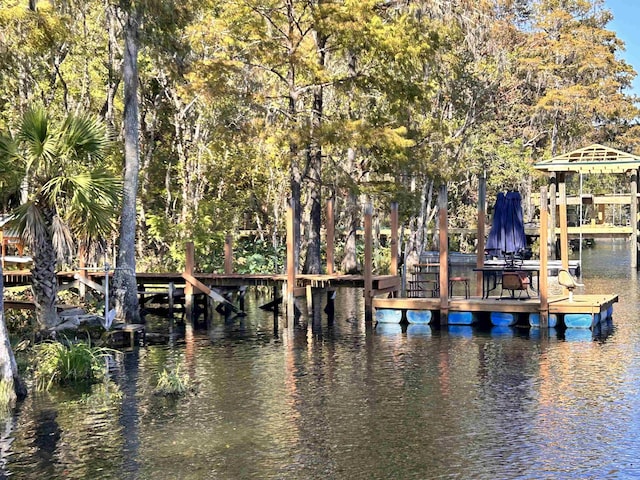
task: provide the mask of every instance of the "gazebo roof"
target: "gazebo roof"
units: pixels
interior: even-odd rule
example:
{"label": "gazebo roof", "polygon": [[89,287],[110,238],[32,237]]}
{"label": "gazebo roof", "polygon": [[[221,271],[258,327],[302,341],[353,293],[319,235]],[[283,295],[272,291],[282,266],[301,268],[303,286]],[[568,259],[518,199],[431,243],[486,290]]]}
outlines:
{"label": "gazebo roof", "polygon": [[535,169],[547,172],[566,172],[589,173],[623,173],[640,168],[640,156],[634,155],[598,144],[594,144],[587,147],[585,147],[539,162],[534,165]]}

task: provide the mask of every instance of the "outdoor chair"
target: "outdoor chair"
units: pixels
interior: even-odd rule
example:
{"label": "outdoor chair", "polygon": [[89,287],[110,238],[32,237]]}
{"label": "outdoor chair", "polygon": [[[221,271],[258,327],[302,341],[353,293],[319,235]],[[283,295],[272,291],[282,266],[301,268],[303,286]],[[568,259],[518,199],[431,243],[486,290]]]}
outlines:
{"label": "outdoor chair", "polygon": [[505,290],[512,292],[510,298],[515,298],[515,292],[518,291],[518,298],[522,297],[523,291],[530,299],[529,289],[530,283],[530,279],[527,273],[522,271],[512,271],[508,272],[503,272],[502,277],[502,288],[500,298],[502,298]]}
{"label": "outdoor chair", "polygon": [[412,267],[408,281],[407,296],[410,297],[432,297],[434,298],[439,296],[439,280],[438,265],[428,263],[426,264],[417,264]]}
{"label": "outdoor chair", "polygon": [[459,284],[463,285],[464,289],[464,299],[468,299],[470,295],[469,278],[461,276],[452,276],[448,278],[449,286],[449,297],[453,297],[453,289],[455,284]]}
{"label": "outdoor chair", "polygon": [[560,269],[558,272],[558,283],[569,290],[569,301],[573,303],[573,290],[577,287],[581,287],[585,285],[577,283],[573,276],[572,276],[568,270],[564,269]]}

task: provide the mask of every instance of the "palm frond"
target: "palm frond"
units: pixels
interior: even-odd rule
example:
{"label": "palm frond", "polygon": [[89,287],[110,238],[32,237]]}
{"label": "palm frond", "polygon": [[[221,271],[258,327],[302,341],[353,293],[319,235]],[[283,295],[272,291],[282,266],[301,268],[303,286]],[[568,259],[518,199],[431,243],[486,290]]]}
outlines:
{"label": "palm frond", "polygon": [[73,231],[79,235],[90,237],[105,235],[112,232],[114,228],[122,186],[121,182],[113,177],[108,172],[101,170],[85,172],[70,176],[62,176],[51,179],[43,187],[42,192],[48,203],[55,206],[56,212],[65,218],[67,224],[74,226]]}
{"label": "palm frond", "polygon": [[55,161],[57,157],[56,152],[58,140],[58,135],[51,131],[49,127],[49,119],[47,113],[41,108],[30,109],[24,114],[20,131],[18,138],[25,146],[26,153],[25,158],[27,171],[37,171],[44,167],[46,168]]}
{"label": "palm frond", "polygon": [[15,141],[9,136],[0,136],[0,185],[5,189],[13,190],[19,187],[19,185],[23,176],[23,165],[20,159]]}
{"label": "palm frond", "polygon": [[55,215],[51,227],[52,243],[58,259],[60,261],[68,260],[72,257],[74,250],[74,238],[69,227],[60,216]]}
{"label": "palm frond", "polygon": [[110,140],[105,126],[98,120],[85,115],[67,117],[62,128],[61,147],[68,156],[76,158],[90,158],[101,160],[106,152]]}
{"label": "palm frond", "polygon": [[17,231],[20,236],[28,245],[32,246],[36,244],[38,239],[42,238],[48,234],[48,228],[42,211],[32,200],[16,208],[12,213],[12,220],[9,222],[9,226]]}

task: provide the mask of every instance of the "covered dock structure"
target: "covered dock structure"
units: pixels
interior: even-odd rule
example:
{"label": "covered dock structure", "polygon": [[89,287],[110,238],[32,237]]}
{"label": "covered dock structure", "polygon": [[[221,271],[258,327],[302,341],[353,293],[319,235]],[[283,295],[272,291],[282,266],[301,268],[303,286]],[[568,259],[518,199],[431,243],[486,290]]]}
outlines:
{"label": "covered dock structure", "polygon": [[[536,163],[534,169],[547,173],[549,177],[549,195],[550,225],[559,225],[561,252],[563,264],[568,253],[566,249],[569,234],[576,235],[583,234],[593,236],[601,235],[610,236],[624,236],[629,238],[632,268],[638,268],[638,172],[640,166],[640,157],[629,153],[599,144],[594,144]],[[609,196],[595,196],[591,193],[580,190],[578,198],[570,202],[566,190],[566,180],[570,174],[579,175],[581,180],[584,174],[620,174],[627,176],[629,188],[625,199],[623,195]],[[606,204],[629,205],[629,225],[621,226],[606,225],[602,222],[596,222],[592,225],[582,225],[582,215],[580,214],[580,224],[569,228],[567,216],[567,207],[570,203],[577,204],[581,212],[583,205],[597,203],[602,210]],[[554,228],[550,240],[555,244],[556,229]]]}

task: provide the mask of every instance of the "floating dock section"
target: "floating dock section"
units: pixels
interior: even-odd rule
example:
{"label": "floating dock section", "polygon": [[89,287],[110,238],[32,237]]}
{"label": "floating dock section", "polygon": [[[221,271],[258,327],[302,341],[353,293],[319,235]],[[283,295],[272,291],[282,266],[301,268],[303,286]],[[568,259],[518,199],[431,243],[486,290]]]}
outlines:
{"label": "floating dock section", "polygon": [[[538,298],[517,299],[492,297],[485,299],[474,297],[468,299],[454,298],[448,300],[447,325],[473,325],[481,318],[487,318],[493,326],[500,327],[523,324],[533,327],[540,327],[541,304]],[[574,295],[571,302],[567,296],[549,297],[547,314],[549,327],[563,326],[567,328],[592,328],[602,321],[610,319],[613,314],[613,304],[618,301],[618,295]],[[405,320],[412,324],[435,323],[440,318],[441,302],[440,298],[375,298],[373,302],[377,321],[382,322],[400,323]]]}

